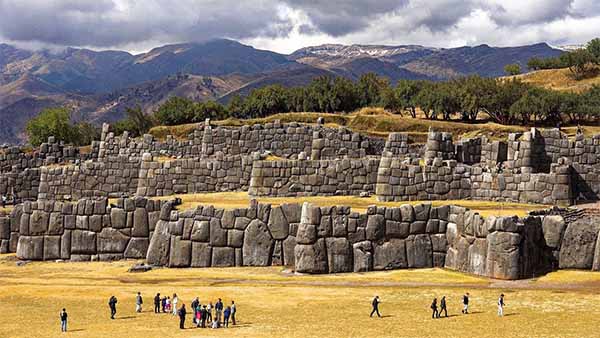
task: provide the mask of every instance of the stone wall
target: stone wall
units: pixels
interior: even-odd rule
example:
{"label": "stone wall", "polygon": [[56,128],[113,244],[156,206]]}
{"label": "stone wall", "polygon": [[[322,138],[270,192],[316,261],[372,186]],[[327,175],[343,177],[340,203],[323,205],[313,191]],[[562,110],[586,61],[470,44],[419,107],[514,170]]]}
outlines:
{"label": "stone wall", "polygon": [[42,167],[38,199],[63,200],[77,199],[85,197],[119,197],[125,195],[134,195],[137,189],[141,159],[122,155],[120,156],[111,156],[103,158],[99,161],[87,161],[77,165],[70,165],[54,167]]}
{"label": "stone wall", "polygon": [[118,199],[114,205],[109,205],[107,198],[96,200],[84,199],[74,202],[47,201],[25,202],[22,206],[22,210],[18,215],[19,235],[16,253],[19,258],[29,260],[56,260],[87,261],[94,260],[111,261],[126,258],[140,259],[145,257],[149,243],[159,217],[161,203],[165,202],[148,200],[143,198],[125,199]]}
{"label": "stone wall", "polygon": [[38,195],[40,180],[40,176],[41,168],[27,168],[4,173],[0,173],[0,196],[14,196],[18,200],[36,199]]}
{"label": "stone wall", "polygon": [[297,272],[320,273],[356,272],[405,268],[443,267],[473,274],[503,279],[533,278],[556,268],[600,269],[600,248],[597,243],[599,230],[597,217],[583,217],[567,224],[561,216],[549,215],[518,217],[484,217],[463,207],[451,206],[433,207],[429,204],[403,205],[396,207],[369,207],[366,213],[358,213],[345,206],[321,207],[308,204],[286,204],[279,206],[258,203],[253,200],[248,207],[228,210],[205,206],[183,211],[176,210],[177,201],[153,201],[138,197],[131,199],[118,199],[114,205],[108,205],[107,199],[85,199],[73,202],[38,201],[25,203],[8,217],[0,217],[0,248],[10,251],[11,243],[17,238],[16,250],[18,258],[29,260],[49,260],[64,259],[73,261],[134,259],[145,258],[149,264],[173,267],[208,267],[285,265],[294,267]]}
{"label": "stone wall", "polygon": [[164,196],[173,194],[232,191],[244,191],[248,190],[252,168],[252,161],[250,156],[226,156],[220,155],[214,158],[206,159],[187,158],[161,162],[153,161],[151,154],[145,154],[141,166],[137,188],[137,196]]}
{"label": "stone wall", "polygon": [[462,199],[471,197],[471,167],[458,163],[454,160],[446,161],[436,158],[431,165],[422,166],[416,161],[410,161],[396,158],[382,157],[377,176],[376,194],[379,201],[436,200]]}
{"label": "stone wall", "polygon": [[249,194],[253,196],[318,196],[347,195],[359,195],[363,193],[371,194],[375,192],[375,185],[377,177],[377,171],[379,164],[379,158],[365,158],[363,159],[321,160],[303,160],[259,161],[254,162],[250,184]]}

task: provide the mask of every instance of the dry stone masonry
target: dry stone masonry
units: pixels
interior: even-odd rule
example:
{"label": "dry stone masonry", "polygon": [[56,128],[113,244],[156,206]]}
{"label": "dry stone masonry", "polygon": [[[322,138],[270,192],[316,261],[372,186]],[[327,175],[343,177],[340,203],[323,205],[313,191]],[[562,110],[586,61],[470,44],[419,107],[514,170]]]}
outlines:
{"label": "dry stone masonry", "polygon": [[146,259],[151,264],[173,267],[205,267],[286,265],[305,273],[329,273],[427,267],[443,267],[478,275],[506,279],[528,278],[556,269],[570,268],[600,270],[600,245],[598,216],[566,217],[559,213],[514,217],[486,217],[457,206],[405,205],[394,207],[373,206],[361,214],[345,206],[319,207],[307,204],[267,205],[252,201],[247,208],[225,210],[206,205],[192,210],[177,210],[178,201],[157,201],[149,197],[211,192],[246,191],[252,196],[294,196],[375,195],[379,201],[456,200],[467,199],[568,205],[581,201],[600,200],[600,135],[585,139],[580,133],[572,140],[556,129],[511,133],[506,141],[490,140],[485,137],[455,140],[451,134],[429,131],[425,146],[411,143],[407,134],[391,133],[386,140],[359,134],[344,128],[327,128],[322,123],[310,124],[273,122],[241,127],[214,126],[208,121],[198,125],[185,140],[169,136],[161,141],[150,135],[132,139],[127,133],[116,137],[105,124],[100,141],[94,141],[88,154],[50,139],[32,152],[18,147],[0,147],[0,193],[17,203],[9,214],[0,215],[0,253],[15,252],[20,259],[89,261],[94,260]]}

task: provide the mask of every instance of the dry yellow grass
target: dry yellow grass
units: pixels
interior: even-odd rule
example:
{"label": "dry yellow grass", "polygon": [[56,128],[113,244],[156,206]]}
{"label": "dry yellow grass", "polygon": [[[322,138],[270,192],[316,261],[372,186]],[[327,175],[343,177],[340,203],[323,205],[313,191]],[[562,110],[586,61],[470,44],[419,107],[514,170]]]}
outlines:
{"label": "dry yellow grass", "polygon": [[[351,206],[353,211],[365,212],[369,205],[376,205],[392,207],[407,204],[430,203],[434,206],[447,205],[457,205],[465,207],[478,212],[483,216],[495,215],[496,216],[510,216],[515,215],[522,216],[526,215],[529,211],[548,208],[550,206],[545,205],[503,202],[499,202],[464,200],[424,201],[396,202],[381,202],[377,201],[375,196],[364,198],[356,196],[333,196],[329,197],[319,196],[313,196],[309,197],[260,197],[256,198],[259,202],[277,205],[285,203],[298,203],[309,202],[321,206],[329,206],[340,205]],[[211,193],[178,195],[155,197],[155,199],[170,199],[177,197],[182,198],[182,204],[178,208],[182,210],[194,208],[199,205],[214,205],[215,207],[229,209],[247,207],[249,202],[254,197],[250,197],[246,192],[227,192],[225,193]]]}
{"label": "dry yellow grass", "polygon": [[574,78],[568,68],[560,69],[541,70],[518,75],[515,77],[527,83],[548,89],[563,91],[581,92],[590,88],[594,85],[600,85],[600,76],[599,76],[578,80]]}
{"label": "dry yellow grass", "polygon": [[[5,310],[0,319],[1,337],[61,337],[57,313],[66,306],[70,317],[68,337],[117,337],[140,338],[169,337],[392,337],[562,337],[597,337],[597,320],[594,310],[600,301],[598,273],[582,272],[592,283],[572,283],[566,288],[541,280],[522,282],[496,282],[438,269],[412,270],[319,276],[297,276],[283,274],[281,268],[161,269],[141,274],[130,274],[125,271],[133,262],[97,263],[32,263],[18,268],[7,256],[0,256],[0,302]],[[170,315],[152,313],[152,297],[157,292],[170,295],[175,292],[186,305],[197,295],[203,303],[221,297],[227,305],[234,298],[238,308],[238,327],[226,329],[178,329],[178,321]],[[432,298],[447,295],[451,318],[436,320],[430,318],[429,305]],[[376,294],[382,298],[381,311],[385,318],[369,318],[370,300]],[[461,296],[466,290],[471,293],[471,315],[460,315]],[[107,300],[113,294],[119,298],[117,320],[110,321]],[[496,298],[501,292],[506,294],[506,317],[496,317]],[[134,313],[134,299],[136,291],[142,291],[145,303],[144,313]],[[573,272],[560,272],[566,279]]]}

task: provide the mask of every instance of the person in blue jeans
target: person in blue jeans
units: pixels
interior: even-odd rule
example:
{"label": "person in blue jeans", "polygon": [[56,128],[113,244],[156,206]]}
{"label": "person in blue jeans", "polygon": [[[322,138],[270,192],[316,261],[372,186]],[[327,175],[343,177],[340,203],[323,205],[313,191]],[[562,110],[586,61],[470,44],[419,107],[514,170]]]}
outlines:
{"label": "person in blue jeans", "polygon": [[227,307],[224,311],[224,320],[223,318],[224,327],[228,327],[230,315],[231,315],[231,307],[227,306]]}
{"label": "person in blue jeans", "polygon": [[61,332],[67,332],[67,325],[68,315],[65,308],[64,307],[60,313],[61,327]]}

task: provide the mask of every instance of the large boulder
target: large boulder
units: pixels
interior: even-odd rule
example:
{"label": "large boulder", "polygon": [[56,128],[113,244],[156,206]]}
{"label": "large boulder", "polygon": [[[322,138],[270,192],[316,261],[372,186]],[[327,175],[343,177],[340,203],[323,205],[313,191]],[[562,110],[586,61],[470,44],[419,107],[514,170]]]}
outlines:
{"label": "large boulder", "polygon": [[297,243],[302,244],[312,244],[316,242],[317,238],[317,229],[315,225],[307,223],[300,223],[298,227],[297,236],[296,235],[297,241]]}
{"label": "large boulder", "polygon": [[390,239],[389,241],[375,246],[374,251],[373,270],[386,270],[402,268],[407,268],[408,265],[405,240],[399,239]]}
{"label": "large boulder", "polygon": [[487,240],[483,239],[476,239],[473,244],[469,247],[468,254],[469,268],[469,272],[478,275],[484,276],[486,274],[486,270],[487,248],[488,250]]}
{"label": "large boulder", "polygon": [[111,228],[104,228],[97,236],[97,253],[123,253],[125,250],[129,241],[129,237],[120,232],[119,230]]}
{"label": "large boulder", "polygon": [[148,252],[149,242],[148,238],[137,238],[133,237],[135,238],[131,238],[125,250],[124,255],[125,258],[138,259],[145,258]]}
{"label": "large boulder", "polygon": [[487,239],[488,243],[486,266],[486,276],[501,279],[518,279],[520,276],[520,252],[519,248],[521,241],[521,235],[510,232],[497,231],[488,235]]}
{"label": "large boulder", "polygon": [[381,239],[385,236],[386,224],[384,216],[377,214],[369,215],[367,221],[366,232],[366,236],[367,240],[375,241]]}
{"label": "large boulder", "polygon": [[268,227],[272,236],[276,240],[283,240],[288,236],[289,232],[289,224],[287,220],[283,211],[282,207],[275,207],[271,209],[268,221]]}
{"label": "large boulder", "polygon": [[542,226],[544,238],[546,244],[549,248],[556,249],[560,248],[561,241],[565,230],[566,224],[562,216],[558,215],[550,215],[544,217],[542,222]]}
{"label": "large boulder", "polygon": [[422,234],[422,235],[409,236],[406,240],[406,253],[408,265],[409,268],[428,268],[433,267],[433,252],[432,243],[429,235]]}
{"label": "large boulder", "polygon": [[136,208],[133,214],[133,223],[132,236],[137,237],[147,237],[149,233],[149,229],[148,214],[145,208]]}
{"label": "large boulder", "polygon": [[283,262],[284,266],[291,267],[295,265],[295,255],[294,250],[297,243],[296,238],[296,237],[290,235],[284,240],[282,244],[283,248]]}
{"label": "large boulder", "polygon": [[44,260],[53,260],[61,258],[61,236],[58,235],[54,236],[44,236]]}
{"label": "large boulder", "polygon": [[158,221],[154,232],[149,245],[146,259],[148,264],[153,265],[161,266],[165,266],[169,263],[169,258],[170,240],[171,236],[169,233],[169,222],[162,219]]}
{"label": "large boulder", "polygon": [[221,223],[219,218],[211,218],[210,223],[210,242],[211,246],[216,247],[221,247],[227,245],[227,230],[221,227]]}
{"label": "large boulder", "polygon": [[90,231],[80,230],[73,230],[71,237],[71,254],[84,254],[91,255],[96,254],[96,233]]}
{"label": "large boulder", "polygon": [[191,267],[210,267],[212,258],[212,249],[208,243],[202,243],[192,242],[191,263]]}
{"label": "large boulder", "polygon": [[295,247],[295,271],[302,273],[328,273],[328,258],[327,256],[325,240],[322,238],[317,240],[314,244],[309,245],[305,244],[297,244]]}
{"label": "large boulder", "polygon": [[445,267],[453,270],[465,272],[469,271],[469,266],[468,255],[470,244],[468,240],[463,236],[459,236],[455,241],[454,245],[449,247],[445,259]]}
{"label": "large boulder", "polygon": [[169,268],[170,267],[180,268],[185,267],[189,267],[191,262],[191,240],[184,240],[179,236],[172,236],[170,246]]}
{"label": "large boulder", "polygon": [[245,231],[243,249],[243,261],[245,266],[270,266],[274,242],[272,237],[266,224],[255,218],[248,226]]}
{"label": "large boulder", "polygon": [[42,260],[44,256],[44,237],[40,236],[20,236],[18,240],[16,255],[19,259],[26,260]]}
{"label": "large boulder", "polygon": [[209,242],[210,240],[210,225],[209,221],[200,221],[196,220],[193,224],[190,237],[192,241],[199,242]]}
{"label": "large boulder", "polygon": [[353,271],[353,253],[352,248],[349,242],[346,238],[326,238],[326,244],[328,259],[328,265],[329,273],[349,272]]}
{"label": "large boulder", "polygon": [[125,228],[127,224],[127,213],[124,209],[116,208],[111,208],[110,215],[111,221],[111,225],[113,228],[120,229]]}
{"label": "large boulder", "polygon": [[559,268],[564,269],[591,269],[593,263],[596,243],[600,229],[600,218],[594,217],[581,218],[569,224],[565,232],[560,249],[559,264]]}
{"label": "large boulder", "polygon": [[353,272],[362,272],[371,271],[373,268],[373,262],[372,245],[370,241],[364,241],[353,244],[353,248],[354,261],[354,265]]}
{"label": "large boulder", "polygon": [[41,235],[45,234],[48,229],[49,221],[49,215],[47,212],[39,210],[34,210],[31,215],[29,222],[29,235]]}
{"label": "large boulder", "polygon": [[235,266],[235,248],[225,247],[213,247],[212,250],[212,258],[211,267],[231,267]]}

